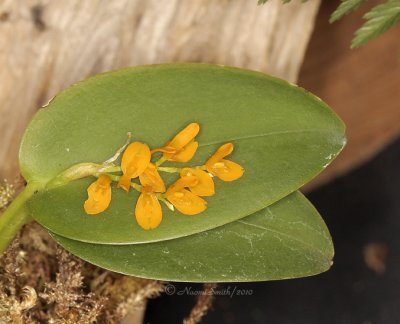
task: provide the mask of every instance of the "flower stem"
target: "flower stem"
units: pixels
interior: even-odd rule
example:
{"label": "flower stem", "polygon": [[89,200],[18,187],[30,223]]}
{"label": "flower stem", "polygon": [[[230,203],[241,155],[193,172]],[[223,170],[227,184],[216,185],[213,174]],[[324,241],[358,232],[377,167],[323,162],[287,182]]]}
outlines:
{"label": "flower stem", "polygon": [[174,211],[174,208],[173,204],[172,204],[168,201],[166,199],[164,195],[165,194],[156,194],[156,197],[166,205],[168,209],[171,209],[169,210]]}
{"label": "flower stem", "polygon": [[163,164],[166,160],[163,155],[157,162],[156,160],[155,166],[158,167]]}
{"label": "flower stem", "polygon": [[[159,167],[161,166],[157,167],[158,170],[163,172],[172,173],[179,173],[185,168],[171,167]],[[185,167],[187,168],[191,168],[203,170],[207,170],[205,165],[200,165],[202,166]]]}
{"label": "flower stem", "polygon": [[[110,177],[112,181],[117,182],[120,180],[121,176],[119,176],[107,173],[95,173],[94,176],[98,178],[99,177],[104,174]],[[137,184],[138,183],[131,182],[131,187],[138,191],[139,192],[141,192],[141,185]]]}
{"label": "flower stem", "polygon": [[160,167],[156,168],[160,171],[161,171],[169,173],[180,173],[182,169],[183,168],[171,167]]}
{"label": "flower stem", "polygon": [[32,221],[32,219],[26,206],[26,202],[35,192],[40,186],[33,184],[28,184],[22,192],[17,196],[6,210],[0,216],[0,255],[6,250],[8,246],[11,242],[22,226]]}

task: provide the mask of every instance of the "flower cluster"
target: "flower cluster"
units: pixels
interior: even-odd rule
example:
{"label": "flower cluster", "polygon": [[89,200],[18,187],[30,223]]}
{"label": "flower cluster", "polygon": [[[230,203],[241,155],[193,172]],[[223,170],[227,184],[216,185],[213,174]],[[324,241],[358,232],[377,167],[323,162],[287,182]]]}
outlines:
{"label": "flower cluster", "polygon": [[[224,181],[234,181],[243,175],[244,170],[239,164],[223,158],[232,153],[234,147],[232,143],[224,144],[206,161],[205,165],[199,166],[179,168],[160,166],[167,161],[185,163],[191,160],[198,148],[198,143],[195,139],[200,130],[199,124],[191,123],[180,132],[169,142],[163,147],[151,150],[147,144],[139,142],[131,142],[123,152],[120,168],[116,171],[123,172],[121,176],[105,173],[97,175],[98,179],[87,188],[88,198],[84,204],[85,213],[92,215],[98,214],[106,210],[110,206],[112,192],[111,185],[113,181],[117,181],[117,187],[129,192],[131,187],[139,191],[140,195],[136,204],[135,215],[138,224],[144,229],[153,229],[159,226],[162,220],[162,210],[160,201],[164,202],[171,210],[176,209],[184,215],[194,215],[203,212],[207,207],[207,203],[204,198],[215,194],[213,177],[215,176]],[[180,173],[180,178],[166,189],[164,182],[158,171],[171,172],[176,172]],[[152,154],[161,152],[162,156],[155,164],[151,162]],[[139,178],[140,185],[131,180]]]}

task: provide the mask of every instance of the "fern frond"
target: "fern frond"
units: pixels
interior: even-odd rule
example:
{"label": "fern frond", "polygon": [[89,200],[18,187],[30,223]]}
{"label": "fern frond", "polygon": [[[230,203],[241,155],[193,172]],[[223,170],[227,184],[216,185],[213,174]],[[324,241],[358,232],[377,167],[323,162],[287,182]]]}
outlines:
{"label": "fern frond", "polygon": [[368,41],[380,35],[386,31],[400,21],[400,0],[388,0],[386,3],[376,6],[366,13],[363,18],[367,20],[361,28],[357,30],[354,37],[352,41],[351,48],[359,47],[364,44]]}
{"label": "fern frond", "polygon": [[330,18],[330,23],[332,23],[340,19],[344,16],[348,14],[356,9],[362,4],[368,0],[341,0],[341,2],[337,9],[333,12]]}

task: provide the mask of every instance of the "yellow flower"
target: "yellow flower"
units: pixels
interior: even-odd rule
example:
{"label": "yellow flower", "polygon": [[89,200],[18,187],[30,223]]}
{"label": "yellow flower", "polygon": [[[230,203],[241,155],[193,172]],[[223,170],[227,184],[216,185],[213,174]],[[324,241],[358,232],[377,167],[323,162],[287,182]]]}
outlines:
{"label": "yellow flower", "polygon": [[146,169],[143,173],[139,175],[139,179],[142,186],[150,186],[153,190],[155,192],[165,192],[166,188],[164,182],[156,168],[154,164],[150,163]]}
{"label": "yellow flower", "polygon": [[168,201],[174,205],[182,214],[189,215],[194,215],[203,212],[207,207],[207,202],[190,191],[184,188],[189,187],[187,188],[193,187],[197,185],[199,181],[195,176],[186,176],[181,178],[169,187],[165,195]]}
{"label": "yellow flower", "polygon": [[139,179],[141,184],[141,193],[138,199],[135,210],[135,216],[138,223],[142,228],[147,230],[155,228],[159,226],[162,220],[162,209],[158,199],[155,193],[158,192],[165,192],[165,185],[154,164],[150,163],[146,169],[143,173],[139,175]]}
{"label": "yellow flower", "polygon": [[162,209],[158,199],[155,194],[153,188],[150,186],[146,185],[142,186],[141,193],[138,199],[135,210],[135,215],[137,223],[144,229],[147,230],[153,229],[159,226],[162,220]]}
{"label": "yellow flower", "polygon": [[85,212],[92,215],[100,213],[107,209],[110,203],[111,199],[111,178],[106,175],[101,175],[98,179],[89,186],[87,190],[88,195],[88,199],[85,201],[84,206]]}
{"label": "yellow flower", "polygon": [[229,143],[222,145],[206,163],[206,167],[209,172],[224,181],[233,181],[239,178],[243,175],[244,171],[243,167],[236,163],[228,160],[222,159],[226,156],[232,153],[234,147],[232,143]]}
{"label": "yellow flower", "polygon": [[190,191],[196,195],[199,196],[211,196],[215,194],[215,189],[213,180],[211,176],[206,172],[202,170],[194,168],[183,168],[181,172],[180,173],[181,177],[183,177],[194,176],[198,181],[196,185],[192,186],[189,187]]}
{"label": "yellow flower", "polygon": [[151,153],[149,148],[146,144],[139,142],[130,143],[124,152],[121,163],[121,169],[123,173],[118,183],[118,186],[127,192],[129,191],[131,183],[131,179],[136,178],[145,171],[148,166],[150,162],[151,157]]}
{"label": "yellow flower", "polygon": [[153,150],[152,153],[157,152],[164,152],[163,156],[165,160],[169,161],[180,162],[188,162],[194,155],[198,147],[198,142],[194,140],[195,136],[199,133],[200,127],[198,123],[192,123],[187,126],[180,132],[169,142],[163,147],[158,149]]}

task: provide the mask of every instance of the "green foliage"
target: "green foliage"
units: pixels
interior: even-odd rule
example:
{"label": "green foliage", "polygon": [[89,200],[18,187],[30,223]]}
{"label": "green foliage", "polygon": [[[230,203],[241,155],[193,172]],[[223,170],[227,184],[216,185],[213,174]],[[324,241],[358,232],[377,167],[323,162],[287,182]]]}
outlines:
{"label": "green foliage", "polygon": [[[345,145],[344,126],[334,113],[319,99],[302,89],[281,80],[260,73],[233,68],[201,64],[166,64],[125,69],[100,75],[79,83],[63,92],[37,113],[25,132],[20,149],[21,172],[28,184],[24,192],[0,219],[15,219],[16,215],[29,215],[50,231],[57,241],[67,249],[88,261],[114,271],[156,279],[191,281],[248,281],[282,279],[311,275],[327,270],[331,264],[333,249],[329,233],[319,215],[308,201],[296,191],[325,168]],[[111,205],[106,211],[94,216],[85,214],[83,207],[89,185],[96,178],[84,172],[84,177],[65,177],[65,170],[83,163],[95,163],[99,165],[110,157],[125,142],[127,132],[132,132],[132,141],[145,141],[152,149],[162,146],[190,122],[199,122],[201,130],[196,139],[200,145],[190,165],[201,166],[222,143],[232,142],[236,147],[230,158],[245,168],[243,177],[230,184],[215,178],[216,196],[207,197],[208,209],[199,215],[186,216],[163,207],[163,222],[156,229],[145,231],[136,223],[134,213],[138,193],[132,189],[128,194],[113,185]],[[167,185],[171,184],[179,175],[163,174]],[[9,222],[0,225],[0,234],[11,228]],[[176,162],[165,167],[180,167]]]}
{"label": "green foliage", "polygon": [[[29,205],[35,219],[53,232],[69,238],[87,242],[110,244],[128,244],[163,240],[189,235],[229,223],[266,207],[296,190],[322,170],[342,147],[344,142],[344,127],[328,107],[312,95],[283,81],[258,73],[236,69],[203,65],[164,65],[123,70],[98,76],[69,89],[58,96],[32,120],[24,135],[20,154],[21,172],[28,181],[46,183],[69,167],[81,162],[93,162],[100,163],[112,156],[114,151],[125,141],[126,133],[131,132],[134,140],[139,140],[149,144],[151,148],[161,147],[190,122],[200,123],[201,130],[197,139],[200,147],[189,164],[194,166],[203,164],[222,143],[233,142],[236,148],[230,157],[244,167],[245,175],[232,184],[215,179],[217,195],[208,198],[208,209],[199,215],[190,217],[171,211],[163,206],[164,219],[159,227],[151,231],[145,231],[136,224],[133,212],[139,193],[133,190],[128,195],[121,190],[113,189],[111,207],[97,216],[87,216],[82,207],[87,195],[86,190],[90,183],[94,181],[93,177],[70,182],[63,186],[42,190],[31,199]],[[162,173],[168,184],[176,180],[178,176]],[[173,163],[166,166],[181,166]]]}
{"label": "green foliage", "polygon": [[377,37],[386,31],[400,21],[400,0],[388,0],[387,2],[380,5],[376,6],[370,11],[364,15],[364,19],[368,20],[364,24],[360,29],[356,31],[354,39],[352,41],[351,47],[354,48],[358,47],[364,44],[370,40]]}
{"label": "green foliage", "polygon": [[296,192],[277,203],[252,215],[220,227],[201,233],[177,239],[155,243],[115,246],[83,243],[52,234],[57,241],[72,253],[101,267],[118,272],[142,277],[176,281],[209,282],[240,281],[264,281],[313,275],[329,269],[334,252],[329,232],[317,212],[304,196]]}
{"label": "green foliage", "polygon": [[355,10],[362,4],[366,2],[368,0],[341,0],[341,4],[339,6],[332,14],[330,18],[330,22],[332,23],[340,19],[344,16]]}
{"label": "green foliage", "polygon": [[[370,40],[379,36],[395,25],[400,21],[400,0],[387,0],[387,2],[376,6],[364,15],[364,19],[367,20],[361,28],[357,30],[351,44],[351,48],[356,48],[362,46]],[[353,11],[368,0],[341,0],[340,6],[332,13],[329,21],[332,23],[339,20]],[[264,4],[269,0],[258,0],[258,5]],[[289,2],[292,0],[282,0],[284,4]]]}

